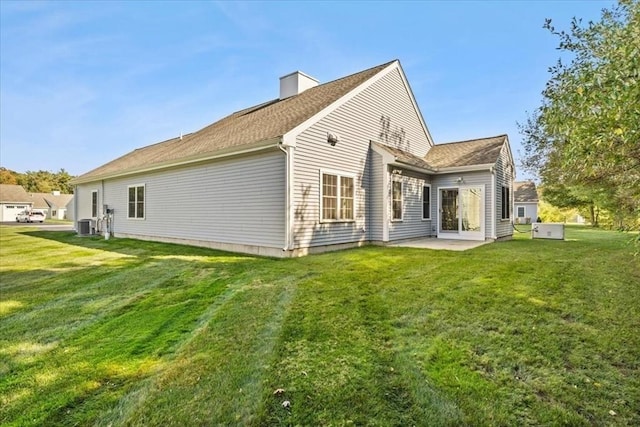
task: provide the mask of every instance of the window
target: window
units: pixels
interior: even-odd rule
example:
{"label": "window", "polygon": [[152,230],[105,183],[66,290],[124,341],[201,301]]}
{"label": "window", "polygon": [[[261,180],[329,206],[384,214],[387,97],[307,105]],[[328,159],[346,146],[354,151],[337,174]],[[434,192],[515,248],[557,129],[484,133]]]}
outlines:
{"label": "window", "polygon": [[521,218],[525,217],[525,207],[523,206],[518,206],[517,209],[517,217]]}
{"label": "window", "polygon": [[15,206],[7,205],[6,208],[9,209],[15,209]]}
{"label": "window", "polygon": [[403,188],[402,181],[398,179],[394,179],[392,182],[392,220],[397,221],[401,221],[403,216]]}
{"label": "window", "polygon": [[504,219],[509,219],[510,217],[510,188],[505,186],[502,186],[502,213],[501,218]]}
{"label": "window", "polygon": [[144,214],[145,202],[145,185],[138,185],[134,186],[128,186],[128,218],[141,219],[145,218]]}
{"label": "window", "polygon": [[91,216],[95,218],[97,217],[98,213],[98,192],[99,191],[96,190],[92,191],[91,200]]}
{"label": "window", "polygon": [[350,221],[354,219],[354,178],[337,174],[321,172],[321,221]]}
{"label": "window", "polygon": [[422,218],[423,220],[427,220],[431,219],[431,215],[430,196],[431,186],[429,185],[424,185],[423,187],[422,198]]}

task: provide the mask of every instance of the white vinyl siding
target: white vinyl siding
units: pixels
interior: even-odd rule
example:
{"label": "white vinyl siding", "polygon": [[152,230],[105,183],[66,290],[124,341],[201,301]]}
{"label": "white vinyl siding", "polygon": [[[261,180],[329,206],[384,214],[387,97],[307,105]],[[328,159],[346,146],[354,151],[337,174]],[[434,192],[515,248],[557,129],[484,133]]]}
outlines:
{"label": "white vinyl siding", "polygon": [[[431,235],[431,221],[426,221],[422,219],[422,190],[425,184],[430,183],[430,177],[413,171],[405,170],[400,170],[402,174],[396,174],[390,173],[388,193],[389,231],[389,241],[423,237]],[[392,189],[394,181],[402,181],[402,221],[393,220],[392,203]]]}
{"label": "white vinyl siding", "polygon": [[[371,193],[370,184],[382,191],[381,173],[371,173],[372,159],[369,148],[370,141],[377,141],[409,151],[423,157],[431,146],[422,127],[419,116],[412,103],[399,71],[393,70],[318,122],[296,137],[294,197],[295,222],[294,227],[294,245],[298,247],[317,246],[378,240],[382,237],[382,220],[369,220],[368,215],[382,215],[381,197]],[[354,175],[354,220],[346,223],[320,222],[321,215],[320,210],[321,196],[318,175],[318,168],[330,168]],[[327,132],[340,135],[340,141],[334,146],[327,143]],[[371,205],[371,212],[367,212],[366,205]]]}
{"label": "white vinyl siding", "polygon": [[384,187],[383,178],[385,173],[385,169],[382,162],[382,156],[372,150],[371,153],[370,178],[369,183],[371,184],[367,193],[367,220],[368,240],[379,242],[383,240],[383,216],[384,212],[383,197]]}
{"label": "white vinyl siding", "polygon": [[535,222],[538,216],[537,211],[537,203],[533,202],[519,202],[521,203],[515,204],[515,208],[517,212],[517,218],[530,218],[531,222]]}
{"label": "white vinyl siding", "polygon": [[77,220],[82,219],[87,219],[92,218],[91,214],[92,208],[91,203],[92,197],[92,193],[95,188],[95,183],[78,184],[74,191],[74,202],[76,203],[77,215]]}
{"label": "white vinyl siding", "polygon": [[509,202],[508,200],[507,210],[511,210],[511,201],[513,184],[512,179],[508,172],[512,165],[510,165],[510,158],[506,146],[504,146],[501,152],[495,167],[496,181],[496,191],[497,195],[496,200],[496,237],[500,238],[501,237],[511,236],[513,233],[513,229],[510,221],[502,219],[502,196],[501,198],[502,187],[507,187],[510,189]]}
{"label": "white vinyl siding", "polygon": [[[103,203],[114,209],[114,234],[145,239],[171,239],[206,246],[207,242],[228,244],[247,245],[283,249],[285,242],[285,157],[281,151],[275,150],[256,154],[224,159],[187,167],[175,168],[105,181],[104,186]],[[143,183],[145,188],[144,221],[127,221],[129,207],[128,188]],[[84,191],[78,185],[80,206]],[[86,217],[79,211],[80,218]]]}

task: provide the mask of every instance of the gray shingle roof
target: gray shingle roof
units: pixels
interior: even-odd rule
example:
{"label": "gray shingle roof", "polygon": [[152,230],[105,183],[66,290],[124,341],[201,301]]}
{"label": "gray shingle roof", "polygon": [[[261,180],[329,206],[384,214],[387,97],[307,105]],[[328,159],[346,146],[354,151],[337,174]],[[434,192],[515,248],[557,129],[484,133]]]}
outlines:
{"label": "gray shingle roof", "polygon": [[34,204],[34,208],[65,208],[69,203],[73,197],[73,194],[63,194],[55,195],[51,193],[32,193]]}
{"label": "gray shingle roof", "polygon": [[21,185],[5,184],[0,184],[0,203],[31,203],[32,201],[30,196],[24,189]]}
{"label": "gray shingle roof", "polygon": [[392,147],[375,142],[373,142],[376,146],[382,148],[395,157],[396,161],[409,165],[418,167],[422,169],[433,170],[433,167],[428,164],[425,160],[411,153]]}
{"label": "gray shingle roof", "polygon": [[434,145],[428,152],[424,160],[434,168],[440,169],[444,168],[491,164],[495,163],[506,140],[507,135],[501,135],[492,137],[456,142],[447,143]]}
{"label": "gray shingle roof", "polygon": [[84,181],[155,166],[174,163],[186,159],[196,159],[223,150],[268,140],[280,137],[322,110],[381,71],[394,61],[387,63],[308,89],[300,94],[289,98],[272,100],[234,113],[196,132],[190,134],[138,149],[80,176],[75,180]]}
{"label": "gray shingle roof", "polygon": [[527,202],[538,202],[539,200],[537,191],[535,183],[531,181],[524,181],[520,182],[514,182],[514,202],[526,203]]}

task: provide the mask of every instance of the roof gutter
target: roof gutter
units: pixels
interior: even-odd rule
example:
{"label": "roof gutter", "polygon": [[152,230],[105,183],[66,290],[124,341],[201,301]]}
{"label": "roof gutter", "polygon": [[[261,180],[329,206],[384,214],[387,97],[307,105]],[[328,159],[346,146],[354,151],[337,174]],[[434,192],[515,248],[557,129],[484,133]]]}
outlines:
{"label": "roof gutter", "polygon": [[149,172],[168,168],[195,164],[218,159],[261,151],[278,147],[281,143],[281,137],[276,137],[250,144],[244,145],[242,150],[237,147],[230,147],[210,153],[209,155],[196,155],[175,161],[164,162],[145,167],[136,168],[84,178],[80,177],[71,180],[71,184],[75,185],[102,180]]}
{"label": "roof gutter", "polygon": [[404,169],[410,170],[421,173],[432,174],[436,174],[437,172],[436,170],[424,168],[408,163],[403,162],[400,160],[396,158],[394,162],[390,163],[388,163],[388,165],[393,166],[400,167]]}
{"label": "roof gutter", "polygon": [[485,164],[462,166],[442,168],[436,168],[436,174],[443,174],[463,172],[482,171],[486,170],[491,171],[495,164],[496,163],[488,163],[490,164]]}

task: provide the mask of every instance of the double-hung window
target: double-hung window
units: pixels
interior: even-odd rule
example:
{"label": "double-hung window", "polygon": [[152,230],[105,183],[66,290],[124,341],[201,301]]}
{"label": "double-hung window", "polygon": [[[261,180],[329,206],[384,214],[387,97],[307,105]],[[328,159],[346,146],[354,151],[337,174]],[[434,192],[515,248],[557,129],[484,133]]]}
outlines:
{"label": "double-hung window", "polygon": [[392,181],[392,221],[401,221],[403,218],[403,183],[401,178],[394,178]]}
{"label": "double-hung window", "polygon": [[321,221],[351,221],[355,219],[354,206],[354,194],[355,190],[354,183],[354,177],[337,173],[321,171]]}
{"label": "double-hung window", "polygon": [[145,219],[145,185],[137,185],[133,186],[128,186],[128,218],[135,219]]}
{"label": "double-hung window", "polygon": [[502,186],[502,204],[501,219],[509,219],[510,217],[510,188],[506,186]]}
{"label": "double-hung window", "polygon": [[430,200],[431,190],[431,186],[426,184],[423,186],[422,197],[422,219],[427,220],[431,219],[431,207]]}

